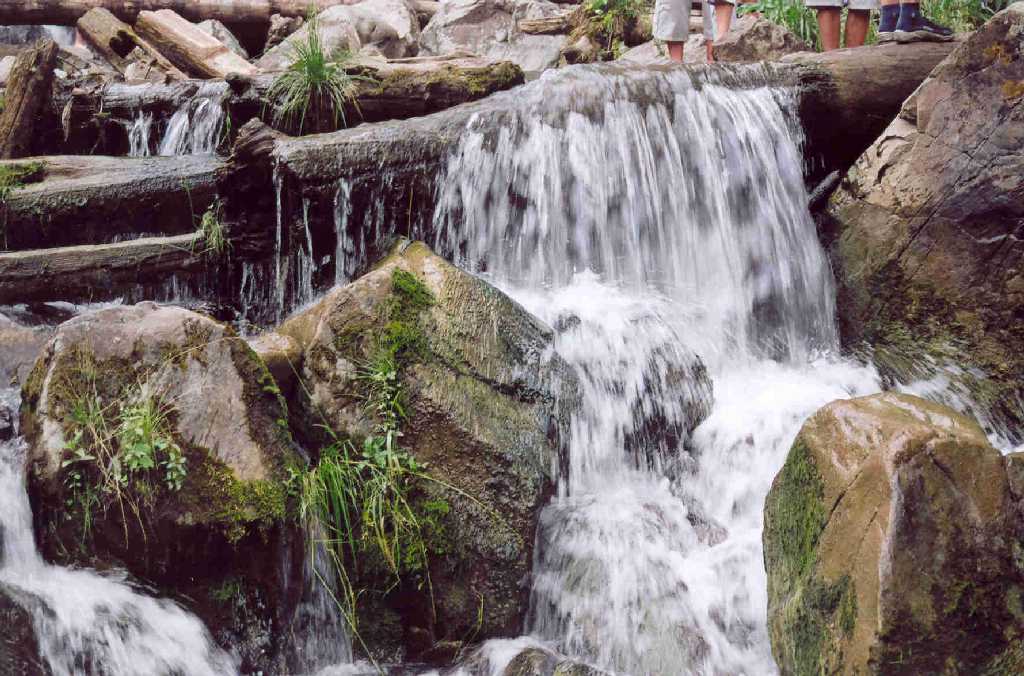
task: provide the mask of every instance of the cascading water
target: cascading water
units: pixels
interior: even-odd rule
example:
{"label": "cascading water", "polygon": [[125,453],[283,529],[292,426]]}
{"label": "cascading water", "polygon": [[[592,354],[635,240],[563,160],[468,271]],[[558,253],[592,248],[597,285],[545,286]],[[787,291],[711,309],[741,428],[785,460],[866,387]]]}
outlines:
{"label": "cascading water", "polygon": [[[55,676],[89,673],[123,676],[173,673],[218,676],[238,672],[236,661],[217,647],[201,622],[173,602],[144,595],[134,590],[122,577],[46,564],[35,547],[31,514],[24,478],[26,444],[20,437],[0,443],[0,589],[30,613],[42,658]],[[16,409],[18,397],[12,389],[0,394],[10,400],[6,402]]]}
{"label": "cascading water", "polygon": [[224,82],[215,81],[202,84],[195,96],[183,104],[170,119],[158,150],[159,155],[209,154],[214,152],[221,138],[225,115],[223,100],[227,96],[228,88]]}
{"label": "cascading water", "polygon": [[482,115],[469,124],[441,179],[435,224],[439,250],[459,252],[459,263],[486,276],[557,329],[557,348],[582,376],[584,402],[574,419],[569,462],[559,481],[558,495],[542,513],[527,632],[568,654],[607,669],[635,674],[729,673],[764,674],[774,670],[765,628],[767,599],[760,538],[763,500],[803,419],[828,400],[878,391],[875,371],[832,357],[837,347],[831,274],[806,206],[799,128],[793,118],[794,96],[763,70],[734,71],[732,87],[694,79],[683,71],[655,74],[569,69],[521,90],[498,126]]}
{"label": "cascading water", "polygon": [[153,119],[152,114],[141,111],[139,111],[132,123],[128,126],[129,156],[134,157],[145,157],[151,155],[151,134]]}

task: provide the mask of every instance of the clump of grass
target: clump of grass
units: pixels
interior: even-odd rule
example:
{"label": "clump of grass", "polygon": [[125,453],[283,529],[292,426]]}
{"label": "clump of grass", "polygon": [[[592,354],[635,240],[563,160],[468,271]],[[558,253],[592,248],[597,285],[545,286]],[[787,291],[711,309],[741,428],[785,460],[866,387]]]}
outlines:
{"label": "clump of grass", "polygon": [[947,26],[956,32],[966,32],[974,30],[983,24],[996,13],[1009,5],[1009,0],[923,0],[921,7],[924,14],[934,21]]}
{"label": "clump of grass", "polygon": [[198,225],[197,232],[204,245],[203,253],[207,253],[220,256],[230,249],[231,243],[227,236],[227,229],[221,218],[222,207],[218,197],[213,202],[203,214]]}
{"label": "clump of grass", "polygon": [[5,203],[12,191],[28,184],[42,180],[44,167],[42,162],[24,162],[22,163],[8,163],[0,164],[0,203]]}
{"label": "clump of grass", "polygon": [[349,74],[345,67],[351,60],[351,54],[343,50],[333,54],[328,54],[319,32],[319,18],[311,11],[307,17],[307,35],[305,40],[289,43],[292,53],[289,67],[275,79],[266,95],[274,108],[274,122],[301,133],[307,128],[314,132],[333,130],[348,125],[344,109],[350,105],[358,109],[355,99],[358,81],[366,78]]}

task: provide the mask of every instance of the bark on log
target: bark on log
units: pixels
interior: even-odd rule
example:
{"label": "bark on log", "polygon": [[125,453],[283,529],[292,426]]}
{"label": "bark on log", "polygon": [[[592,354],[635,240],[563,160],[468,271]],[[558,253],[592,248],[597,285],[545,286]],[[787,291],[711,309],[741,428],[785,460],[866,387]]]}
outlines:
{"label": "bark on log", "polygon": [[125,288],[151,282],[160,282],[174,274],[198,271],[206,263],[201,253],[202,243],[195,233],[177,236],[149,238],[112,244],[86,245],[0,254],[0,305],[61,300],[71,302],[84,302],[109,299]]}
{"label": "bark on log", "polygon": [[149,234],[173,235],[194,231],[199,218],[213,200],[215,192],[216,173],[223,163],[213,156],[193,156],[140,158],[120,158],[81,156],[59,156],[32,159],[43,163],[44,180],[12,190],[0,206],[0,248],[15,250],[112,242],[116,239]]}
{"label": "bark on log", "polygon": [[572,18],[575,14],[575,10],[570,12],[545,18],[535,19],[523,19],[518,22],[518,27],[520,31],[527,34],[542,35],[548,35],[569,34],[574,28]]}
{"label": "bark on log", "polygon": [[311,5],[319,11],[338,4],[353,4],[354,0],[136,0],[129,2],[122,0],[0,0],[0,25],[34,25],[43,24],[74,25],[79,18],[95,7],[106,9],[122,20],[131,23],[135,21],[140,11],[173,10],[189,21],[197,22],[209,19],[217,19],[227,24],[268,24],[272,14],[280,14],[284,16],[304,16]]}
{"label": "bark on log", "polygon": [[171,79],[182,80],[186,78],[185,74],[177,68],[155,48],[141,37],[128,25],[117,18],[106,9],[96,8],[83,15],[77,22],[77,28],[87,42],[112,66],[124,76],[128,67],[135,59],[136,50],[141,50],[147,59]]}
{"label": "bark on log", "polygon": [[903,103],[925,79],[935,66],[948,56],[959,43],[955,42],[896,44],[871,46],[820,53],[801,53],[783,57],[782,65],[797,67],[802,90],[800,113],[807,136],[810,157],[824,160],[816,178],[821,178],[837,168],[844,173],[895,117]]}
{"label": "bark on log", "polygon": [[258,69],[211,35],[203,31],[171,10],[161,10],[156,12],[144,11],[139,13],[135,26],[139,34],[182,70],[196,76],[210,78],[222,78],[232,73],[251,76],[259,73]]}
{"label": "bark on log", "polygon": [[54,69],[57,61],[58,47],[52,40],[44,40],[19,56],[12,70],[6,91],[4,108],[0,116],[0,158],[10,158],[23,157],[30,152],[36,120],[43,105],[50,100]]}

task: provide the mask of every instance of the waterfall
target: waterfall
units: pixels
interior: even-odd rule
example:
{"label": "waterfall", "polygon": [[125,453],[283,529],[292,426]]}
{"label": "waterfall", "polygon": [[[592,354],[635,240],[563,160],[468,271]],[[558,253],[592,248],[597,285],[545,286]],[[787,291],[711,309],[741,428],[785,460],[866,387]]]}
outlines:
{"label": "waterfall", "polygon": [[577,68],[552,73],[508,97],[498,125],[485,113],[468,123],[439,180],[436,246],[502,288],[557,330],[556,349],[579,371],[584,402],[573,419],[569,460],[559,479],[557,495],[541,513],[527,630],[534,640],[602,668],[633,674],[763,674],[775,671],[766,630],[766,584],[762,561],[761,525],[763,500],[804,418],[829,400],[877,391],[879,382],[874,370],[838,359],[832,275],[810,218],[802,175],[801,133],[795,119],[795,93],[773,84],[771,73],[755,67],[731,72],[730,86],[680,70],[643,73]]}
{"label": "waterfall", "polygon": [[[20,436],[0,444],[0,591],[9,595],[30,614],[43,660],[55,676],[78,674],[86,672],[116,676],[173,673],[218,676],[239,672],[235,660],[216,646],[200,621],[173,602],[146,596],[132,588],[122,574],[99,574],[90,570],[66,568],[45,563],[36,548],[24,474],[26,445]],[[0,393],[15,410],[18,404],[16,391]]]}
{"label": "waterfall", "polygon": [[127,126],[128,131],[129,147],[129,156],[134,157],[145,157],[151,155],[151,148],[150,141],[153,118],[151,113],[139,111],[131,124]]}

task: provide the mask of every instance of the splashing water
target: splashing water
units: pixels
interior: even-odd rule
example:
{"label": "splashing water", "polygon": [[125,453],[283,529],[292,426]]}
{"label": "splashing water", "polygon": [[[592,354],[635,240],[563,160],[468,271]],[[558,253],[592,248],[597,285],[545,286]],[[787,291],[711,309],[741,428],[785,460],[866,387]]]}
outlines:
{"label": "splashing water", "polygon": [[238,672],[238,666],[232,657],[217,648],[201,622],[173,602],[150,597],[133,590],[122,576],[98,574],[88,570],[63,568],[45,563],[35,547],[30,507],[24,484],[24,472],[26,445],[20,437],[0,444],[0,586],[30,613],[42,657],[56,676],[79,674],[84,672],[116,676],[181,673],[199,676],[219,676]]}
{"label": "splashing water", "polygon": [[224,99],[227,95],[228,89],[226,83],[215,81],[202,84],[195,96],[183,103],[170,119],[157,153],[163,156],[215,153],[225,121]]}
{"label": "splashing water", "polygon": [[696,79],[681,71],[638,74],[582,68],[553,73],[519,92],[498,126],[482,114],[468,125],[441,181],[435,225],[439,250],[459,252],[459,263],[488,277],[556,329],[558,351],[577,368],[583,387],[583,404],[573,420],[570,456],[556,497],[541,515],[527,632],[567,654],[615,671],[637,674],[762,674],[774,672],[765,626],[767,599],[761,544],[762,502],[803,420],[827,401],[879,390],[875,370],[837,359],[832,276],[807,209],[794,96],[760,68],[732,71],[741,87]]}
{"label": "splashing water", "polygon": [[150,141],[153,119],[152,114],[139,111],[133,121],[128,127],[129,151],[129,156],[134,157],[145,157],[151,155],[151,148]]}

